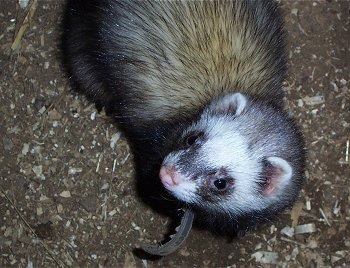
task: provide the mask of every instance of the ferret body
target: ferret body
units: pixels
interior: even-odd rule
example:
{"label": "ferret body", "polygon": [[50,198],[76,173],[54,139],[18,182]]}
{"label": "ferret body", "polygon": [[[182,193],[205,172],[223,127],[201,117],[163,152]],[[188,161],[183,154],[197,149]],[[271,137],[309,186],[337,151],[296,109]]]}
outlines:
{"label": "ferret body", "polygon": [[73,0],[68,2],[64,25],[63,44],[64,62],[74,87],[110,115],[124,132],[131,144],[141,185],[140,191],[152,194],[165,189],[183,205],[190,207],[195,213],[198,222],[225,233],[240,232],[254,228],[259,223],[271,219],[285,208],[291,206],[298,195],[303,179],[305,157],[303,138],[296,125],[283,109],[283,97],[282,84],[286,71],[285,35],[282,20],[276,3],[272,1],[155,1]]}

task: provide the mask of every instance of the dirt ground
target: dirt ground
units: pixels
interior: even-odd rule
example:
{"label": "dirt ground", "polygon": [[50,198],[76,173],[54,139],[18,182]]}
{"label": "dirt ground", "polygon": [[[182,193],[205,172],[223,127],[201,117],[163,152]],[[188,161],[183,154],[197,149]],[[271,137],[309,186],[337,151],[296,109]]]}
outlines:
{"label": "dirt ground", "polygon": [[[105,115],[96,113],[95,108],[81,97],[72,95],[59,60],[59,24],[62,17],[63,1],[39,1],[30,10],[21,8],[16,0],[0,0],[0,234],[0,266],[33,267],[72,266],[127,267],[246,267],[250,266],[317,267],[350,267],[350,165],[348,157],[350,133],[350,53],[350,2],[330,0],[324,1],[282,1],[289,38],[289,75],[285,85],[288,109],[292,112],[305,133],[308,151],[308,167],[306,183],[298,202],[291,211],[286,211],[276,223],[262,226],[257,232],[231,241],[202,230],[193,229],[184,245],[176,253],[156,261],[141,260],[131,252],[141,244],[162,240],[170,220],[154,212],[138,199],[135,190],[132,156],[124,137]],[[29,25],[20,36],[27,18]]]}

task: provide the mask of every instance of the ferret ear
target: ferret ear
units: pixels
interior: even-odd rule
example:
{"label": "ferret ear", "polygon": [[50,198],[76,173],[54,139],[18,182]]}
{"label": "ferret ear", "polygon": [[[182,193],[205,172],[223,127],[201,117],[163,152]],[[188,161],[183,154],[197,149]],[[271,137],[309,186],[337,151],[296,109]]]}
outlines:
{"label": "ferret ear", "polygon": [[263,187],[263,191],[262,191],[265,196],[269,196],[273,194],[277,193],[283,190],[290,181],[292,177],[292,168],[289,163],[285,160],[279,157],[268,157],[265,166],[264,174],[266,181]]}
{"label": "ferret ear", "polygon": [[236,93],[232,94],[228,94],[220,98],[213,102],[210,106],[210,110],[214,112],[215,113],[220,113],[231,114],[240,115],[244,110],[247,104],[247,98],[243,95],[240,93]]}

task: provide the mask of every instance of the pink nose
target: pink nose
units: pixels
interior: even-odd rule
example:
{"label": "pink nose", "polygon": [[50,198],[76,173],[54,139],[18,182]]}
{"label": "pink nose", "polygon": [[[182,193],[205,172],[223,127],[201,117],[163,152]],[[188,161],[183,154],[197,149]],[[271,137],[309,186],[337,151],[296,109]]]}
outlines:
{"label": "pink nose", "polygon": [[178,185],[182,180],[180,174],[176,171],[175,167],[171,166],[162,166],[159,173],[160,178],[163,184],[166,188],[170,188],[174,186],[174,185]]}

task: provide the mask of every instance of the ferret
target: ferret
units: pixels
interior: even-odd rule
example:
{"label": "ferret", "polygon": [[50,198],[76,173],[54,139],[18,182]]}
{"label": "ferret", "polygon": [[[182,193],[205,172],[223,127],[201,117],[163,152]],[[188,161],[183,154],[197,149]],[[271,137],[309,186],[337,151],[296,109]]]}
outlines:
{"label": "ferret", "polygon": [[[127,137],[134,155],[140,192],[150,198],[153,205],[168,204],[190,208],[195,214],[196,222],[201,226],[214,230],[219,233],[245,233],[262,223],[273,219],[296,200],[304,180],[305,154],[303,135],[292,118],[284,109],[284,96],[282,86],[287,70],[284,23],[276,1],[152,1],[72,0],[67,3],[63,27],[62,47],[64,63],[74,89],[83,94],[114,120]],[[170,196],[163,199],[165,191]]]}

